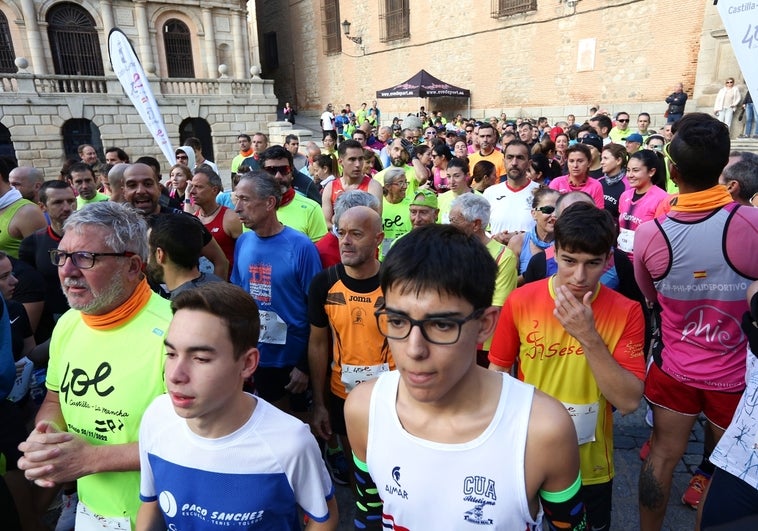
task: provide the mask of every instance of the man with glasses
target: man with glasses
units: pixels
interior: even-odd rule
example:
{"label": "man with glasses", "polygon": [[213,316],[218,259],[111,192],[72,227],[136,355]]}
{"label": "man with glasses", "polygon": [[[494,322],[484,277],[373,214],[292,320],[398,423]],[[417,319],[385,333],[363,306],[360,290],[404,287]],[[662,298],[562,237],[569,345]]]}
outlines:
{"label": "man with glasses", "polygon": [[[476,348],[493,332],[498,312],[491,304],[495,284],[496,264],[480,241],[452,226],[434,224],[414,230],[395,245],[381,268],[381,285],[385,303],[374,313],[380,333],[387,338],[397,369],[357,386],[347,397],[344,411],[356,469],[356,528],[375,528],[383,523],[385,527],[415,529],[462,528],[467,522],[500,529],[541,529],[540,504],[545,510],[545,518],[562,529],[584,529],[584,511],[578,495],[580,484],[577,443],[569,415],[558,402],[528,385],[476,365]],[[505,461],[509,466],[492,466]],[[430,486],[430,470],[435,484]]]}
{"label": "man with glasses", "polygon": [[627,414],[636,410],[642,397],[645,368],[643,355],[644,321],[640,305],[602,285],[600,280],[610,259],[616,233],[615,225],[609,213],[587,203],[578,203],[567,207],[555,225],[555,252],[558,269],[554,276],[528,284],[512,292],[505,302],[493,338],[489,356],[491,369],[509,372],[518,359],[518,378],[563,402],[574,421],[581,462],[582,496],[587,508],[587,529],[607,530],[611,525],[612,479],[614,475],[612,406]]}
{"label": "man with glasses", "polygon": [[139,481],[138,430],[142,414],[153,399],[164,392],[163,376],[164,350],[163,343],[171,316],[169,303],[150,290],[142,270],[148,254],[146,223],[131,207],[113,202],[99,202],[71,214],[64,224],[65,232],[56,249],[50,252],[51,261],[57,266],[64,292],[71,308],[57,323],[50,346],[50,358],[47,374],[47,394],[37,416],[34,430],[19,448],[25,453],[18,463],[27,478],[42,487],[50,488],[76,480],[80,499],[76,519],[76,528],[134,529],[139,502]]}
{"label": "man with glasses", "polygon": [[[270,172],[258,171],[243,175],[235,190],[237,200],[235,211],[244,225],[251,230],[242,234],[238,239],[235,248],[235,260],[230,283],[240,286],[255,299],[260,311],[262,328],[258,346],[261,358],[255,379],[256,391],[266,400],[287,412],[307,412],[307,398],[305,394],[308,382],[307,353],[309,326],[307,311],[308,290],[312,279],[321,269],[320,259],[316,248],[307,236],[283,223],[278,208],[283,198],[279,172],[279,177],[272,176]],[[322,210],[316,209],[323,223]],[[290,187],[288,193],[295,194]]]}
{"label": "man with glasses", "polygon": [[616,124],[610,131],[608,136],[610,137],[612,142],[620,144],[624,143],[624,138],[633,133],[629,126],[630,116],[627,112],[622,111],[617,113],[615,120]]}
{"label": "man with glasses", "polygon": [[717,94],[714,106],[714,115],[730,129],[734,112],[741,101],[741,95],[738,87],[735,86],[734,78],[729,77],[726,81],[724,87],[721,88]]}
{"label": "man with glasses", "polygon": [[277,216],[282,223],[305,234],[315,243],[327,233],[327,225],[321,209],[321,199],[318,189],[318,185],[309,177],[294,169],[291,153],[281,146],[272,146],[261,154],[262,170],[272,176],[280,186],[282,195],[281,201],[278,207]]}

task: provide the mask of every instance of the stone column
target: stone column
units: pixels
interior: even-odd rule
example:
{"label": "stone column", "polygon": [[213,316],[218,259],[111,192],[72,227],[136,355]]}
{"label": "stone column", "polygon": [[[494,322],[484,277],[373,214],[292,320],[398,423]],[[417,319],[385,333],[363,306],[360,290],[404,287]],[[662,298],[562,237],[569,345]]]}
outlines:
{"label": "stone column", "polygon": [[114,22],[114,18],[111,0],[100,0],[102,20],[103,22],[103,33],[106,40],[111,30],[115,26]]}
{"label": "stone column", "polygon": [[231,10],[232,19],[231,24],[232,36],[234,44],[232,48],[234,67],[233,77],[240,79],[247,79],[249,75],[246,67],[245,52],[248,48],[245,46],[245,42],[242,36],[245,22],[244,17],[244,11],[240,10]]}
{"label": "stone column", "polygon": [[146,0],[135,0],[134,3],[136,24],[138,32],[139,42],[139,58],[144,69],[148,75],[156,75],[156,70],[154,60],[150,44],[150,35],[148,27],[148,22],[146,8]]}
{"label": "stone column", "polygon": [[22,0],[22,10],[30,51],[32,61],[33,73],[37,75],[48,75],[47,66],[43,52],[42,38],[37,20],[37,10],[32,0]]}
{"label": "stone column", "polygon": [[212,8],[208,7],[202,7],[202,13],[204,32],[205,62],[206,68],[206,77],[214,79],[218,77],[218,69],[215,36],[215,31]]}
{"label": "stone column", "polygon": [[248,2],[247,7],[248,5],[247,11],[249,19],[245,34],[247,38],[246,49],[250,50],[252,54],[252,62],[250,67],[257,67],[259,73],[261,70],[261,66],[258,36],[257,15],[255,2]]}

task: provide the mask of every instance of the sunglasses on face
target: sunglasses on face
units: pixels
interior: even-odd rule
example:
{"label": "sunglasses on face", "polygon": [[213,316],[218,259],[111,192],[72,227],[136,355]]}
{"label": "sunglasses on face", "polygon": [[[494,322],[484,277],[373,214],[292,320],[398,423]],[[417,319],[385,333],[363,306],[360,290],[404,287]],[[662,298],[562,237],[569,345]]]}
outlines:
{"label": "sunglasses on face", "polygon": [[274,177],[278,173],[285,175],[290,173],[291,169],[289,165],[284,165],[280,166],[266,166],[262,169]]}
{"label": "sunglasses on face", "polygon": [[536,207],[535,210],[539,211],[543,214],[548,215],[552,214],[555,212],[555,208],[556,207],[547,205],[547,206]]}

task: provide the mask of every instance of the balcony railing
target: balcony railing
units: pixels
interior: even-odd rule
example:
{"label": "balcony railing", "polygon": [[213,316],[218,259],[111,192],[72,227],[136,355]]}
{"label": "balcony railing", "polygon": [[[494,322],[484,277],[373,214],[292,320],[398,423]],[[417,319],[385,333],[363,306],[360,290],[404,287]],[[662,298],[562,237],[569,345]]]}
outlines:
{"label": "balcony railing", "polygon": [[[0,73],[0,93],[33,94],[40,96],[70,94],[110,94],[121,96],[123,91],[117,77],[50,75],[36,75],[20,72],[22,73]],[[217,79],[179,78],[160,78],[151,83],[156,95],[165,96],[210,95],[229,95],[243,97],[251,94],[268,93],[273,94],[273,81],[259,78],[243,79],[222,78]]]}

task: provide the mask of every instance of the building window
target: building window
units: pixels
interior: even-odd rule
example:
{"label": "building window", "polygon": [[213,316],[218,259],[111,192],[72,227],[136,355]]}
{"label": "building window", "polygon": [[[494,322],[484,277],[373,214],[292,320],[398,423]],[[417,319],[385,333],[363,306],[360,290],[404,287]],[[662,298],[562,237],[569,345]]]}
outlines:
{"label": "building window", "polygon": [[64,151],[67,159],[79,159],[78,150],[78,146],[85,144],[93,145],[101,161],[104,158],[103,147],[99,128],[88,119],[79,118],[81,119],[69,119],[63,124],[62,128]]}
{"label": "building window", "polygon": [[174,19],[170,19],[165,24],[163,28],[163,34],[167,65],[169,78],[195,78],[191,39],[191,35],[187,26],[181,21]]}
{"label": "building window", "polygon": [[387,42],[410,37],[409,14],[409,0],[380,0],[380,10],[379,15],[381,30],[381,42]]}
{"label": "building window", "polygon": [[82,8],[72,3],[62,3],[52,8],[47,16],[48,34],[56,75],[104,76],[104,72],[98,33],[93,18]]}
{"label": "building window", "polygon": [[537,10],[537,0],[492,0],[491,11],[492,18],[498,18]]}
{"label": "building window", "polygon": [[340,53],[342,50],[341,44],[339,2],[338,0],[323,0],[322,9],[323,33],[323,40],[324,50],[327,55]]}
{"label": "building window", "polygon": [[17,72],[17,68],[14,63],[15,59],[15,54],[11,38],[10,31],[7,19],[4,13],[0,10],[0,73],[13,73]]}

